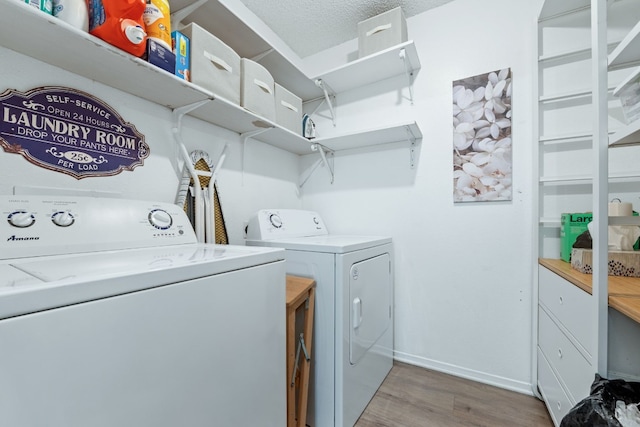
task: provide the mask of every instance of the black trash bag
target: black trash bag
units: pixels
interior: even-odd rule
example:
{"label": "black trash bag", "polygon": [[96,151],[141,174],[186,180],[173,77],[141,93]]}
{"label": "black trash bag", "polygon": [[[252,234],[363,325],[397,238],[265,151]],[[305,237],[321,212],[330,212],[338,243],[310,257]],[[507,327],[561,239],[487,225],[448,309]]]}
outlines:
{"label": "black trash bag", "polygon": [[560,427],[583,427],[587,426],[600,427],[623,427],[615,417],[616,401],[624,401],[626,405],[635,404],[640,402],[640,382],[629,382],[620,379],[608,380],[596,374],[595,379],[591,387],[591,394],[581,401],[577,403],[565,417],[561,420]]}

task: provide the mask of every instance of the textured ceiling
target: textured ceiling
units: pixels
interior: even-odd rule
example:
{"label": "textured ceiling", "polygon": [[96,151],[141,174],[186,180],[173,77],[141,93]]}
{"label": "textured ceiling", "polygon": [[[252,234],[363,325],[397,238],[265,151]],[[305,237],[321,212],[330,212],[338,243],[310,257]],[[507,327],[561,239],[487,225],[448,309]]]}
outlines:
{"label": "textured ceiling", "polygon": [[295,52],[302,58],[327,49],[353,39],[357,37],[357,23],[401,5],[406,18],[453,1],[454,0],[241,0],[241,2],[267,25]]}

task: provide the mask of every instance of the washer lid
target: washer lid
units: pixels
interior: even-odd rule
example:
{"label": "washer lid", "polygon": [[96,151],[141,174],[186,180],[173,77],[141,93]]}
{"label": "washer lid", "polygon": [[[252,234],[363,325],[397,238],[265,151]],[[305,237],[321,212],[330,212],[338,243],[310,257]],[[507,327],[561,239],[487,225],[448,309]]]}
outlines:
{"label": "washer lid", "polygon": [[340,235],[332,235],[327,235],[291,238],[287,238],[272,240],[247,240],[248,245],[276,247],[292,250],[333,253],[346,253],[391,243],[392,239],[390,237],[376,236]]}
{"label": "washer lid", "polygon": [[9,265],[0,265],[0,294],[3,289],[8,289],[25,286],[44,283],[41,280],[29,274],[15,268]]}
{"label": "washer lid", "polygon": [[105,277],[120,277],[158,270],[166,270],[183,269],[179,278],[173,279],[181,281],[193,278],[184,268],[204,263],[209,274],[216,274],[234,269],[243,268],[264,263],[260,259],[260,255],[267,255],[267,261],[272,261],[273,251],[268,249],[251,248],[244,246],[236,246],[197,244],[164,246],[151,248],[101,252],[78,255],[44,257],[16,260],[10,263],[14,267],[39,279],[43,282],[70,281],[89,281]]}
{"label": "washer lid", "polygon": [[118,295],[164,285],[171,284],[284,260],[283,249],[209,244],[190,244],[128,250],[99,252],[77,255],[67,255],[17,259],[0,265],[0,318]]}

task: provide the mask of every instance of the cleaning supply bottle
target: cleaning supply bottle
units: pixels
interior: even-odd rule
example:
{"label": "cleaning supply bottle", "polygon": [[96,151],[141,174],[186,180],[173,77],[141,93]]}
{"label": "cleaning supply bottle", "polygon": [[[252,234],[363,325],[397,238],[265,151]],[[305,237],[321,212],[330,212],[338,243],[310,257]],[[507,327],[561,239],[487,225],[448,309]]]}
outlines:
{"label": "cleaning supply bottle", "polygon": [[146,6],[143,17],[146,29],[148,39],[152,39],[162,44],[168,49],[172,49],[170,14],[170,6],[168,0],[146,0]]}
{"label": "cleaning supply bottle", "polygon": [[53,0],[53,15],[75,27],[86,32],[88,31],[88,12],[86,0]]}
{"label": "cleaning supply bottle", "polygon": [[139,57],[144,54],[146,47],[146,35],[143,16],[146,5],[145,0],[87,0],[89,12],[89,33],[133,55]]}

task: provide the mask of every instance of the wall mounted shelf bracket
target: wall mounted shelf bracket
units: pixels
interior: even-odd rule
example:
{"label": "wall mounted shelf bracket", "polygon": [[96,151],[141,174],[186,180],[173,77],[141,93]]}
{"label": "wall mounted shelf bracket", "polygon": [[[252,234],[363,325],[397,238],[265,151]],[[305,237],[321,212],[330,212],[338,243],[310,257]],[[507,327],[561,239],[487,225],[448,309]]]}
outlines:
{"label": "wall mounted shelf bracket", "polygon": [[[188,168],[191,162],[183,142],[181,134],[182,120],[183,117],[190,112],[212,101],[210,99],[205,100],[173,109],[172,114],[172,131],[177,151],[176,159],[182,157]],[[180,176],[181,170],[180,172],[177,163],[176,165],[176,171]],[[197,176],[193,172],[191,176],[197,179]]]}
{"label": "wall mounted shelf bracket", "polygon": [[410,167],[412,170],[415,166],[415,156],[417,143],[417,139],[416,138],[411,131],[410,127],[409,126],[405,126],[406,133],[407,135],[407,139],[410,145],[409,149],[410,161]]}
{"label": "wall mounted shelf bracket", "polygon": [[267,128],[262,128],[240,134],[241,139],[242,155],[242,167],[241,165],[242,173],[242,181],[244,184],[245,159],[246,161],[246,142],[251,138],[259,135],[273,128],[274,127],[265,127]]}
{"label": "wall mounted shelf bracket", "polygon": [[[332,98],[335,99],[335,94],[322,79],[315,79],[315,85],[320,88],[323,92],[324,96],[324,100],[327,104],[331,115],[332,121],[334,128],[336,125],[336,116],[334,106],[332,102]],[[318,110],[322,103],[320,103],[312,113],[312,115]]]}
{"label": "wall mounted shelf bracket", "polygon": [[333,184],[334,180],[334,170],[332,166],[329,162],[327,156],[333,157],[334,151],[329,149],[325,147],[320,144],[311,144],[311,151],[317,151],[320,155],[320,159],[317,160],[303,179],[300,180],[299,186],[301,189],[315,171],[321,164],[325,166],[330,176],[330,183]]}
{"label": "wall mounted shelf bracket", "polygon": [[399,57],[404,63],[406,76],[407,76],[410,99],[411,104],[413,105],[414,101],[413,89],[414,75],[414,71],[410,64],[406,54],[406,50],[404,48],[399,51]]}

